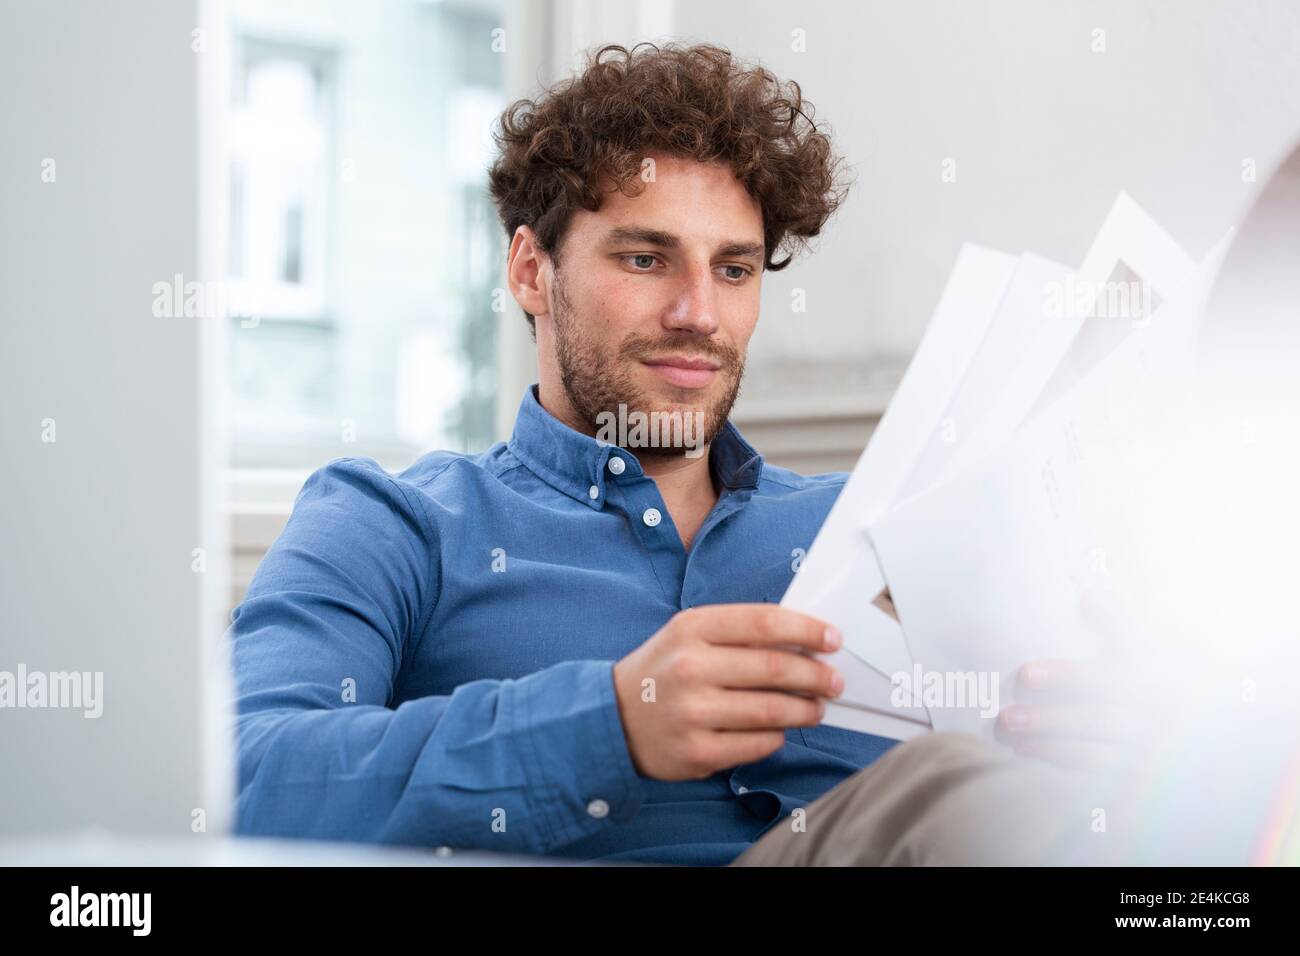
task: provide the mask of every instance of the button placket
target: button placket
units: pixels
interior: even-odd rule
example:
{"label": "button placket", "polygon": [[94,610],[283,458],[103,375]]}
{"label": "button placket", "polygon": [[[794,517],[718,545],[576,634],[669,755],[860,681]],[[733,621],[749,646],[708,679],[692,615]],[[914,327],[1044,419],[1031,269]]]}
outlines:
{"label": "button placket", "polygon": [[[706,519],[696,536],[691,549],[686,556],[686,562],[682,578],[682,598],[685,602],[692,591],[691,582],[691,574],[693,566],[708,559],[701,556],[706,553],[707,541],[716,527],[746,504],[752,495],[752,489],[726,489],[720,497],[714,509]],[[697,599],[692,596],[690,600],[692,604]]]}
{"label": "button placket", "polygon": [[685,552],[653,480],[639,475],[625,475],[622,479],[606,484],[606,501],[626,517],[629,530],[640,543],[661,587],[665,600],[675,606],[679,605],[685,565]]}

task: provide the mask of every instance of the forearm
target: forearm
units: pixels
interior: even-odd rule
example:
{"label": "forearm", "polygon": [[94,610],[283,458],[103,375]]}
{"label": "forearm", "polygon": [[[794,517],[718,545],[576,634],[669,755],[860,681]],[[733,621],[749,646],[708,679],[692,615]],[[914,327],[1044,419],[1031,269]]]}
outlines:
{"label": "forearm", "polygon": [[461,686],[451,695],[411,700],[396,708],[357,704],[325,709],[242,710],[238,723],[240,786],[236,824],[241,833],[431,846],[444,845],[511,852],[545,853],[633,817],[640,805],[643,789],[629,757],[614,695],[610,662],[573,660],[518,680],[480,680]]}

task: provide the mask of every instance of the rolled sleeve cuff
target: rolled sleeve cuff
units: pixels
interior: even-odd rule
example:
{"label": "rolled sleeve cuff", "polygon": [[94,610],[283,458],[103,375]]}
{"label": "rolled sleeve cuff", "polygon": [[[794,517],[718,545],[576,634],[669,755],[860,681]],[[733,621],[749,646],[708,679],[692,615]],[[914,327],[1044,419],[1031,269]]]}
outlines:
{"label": "rolled sleeve cuff", "polygon": [[546,822],[548,851],[634,818],[644,799],[644,782],[632,763],[618,707],[613,678],[613,662],[583,660],[562,663],[515,681],[517,730],[532,765],[527,776],[539,785],[528,788],[533,809]]}

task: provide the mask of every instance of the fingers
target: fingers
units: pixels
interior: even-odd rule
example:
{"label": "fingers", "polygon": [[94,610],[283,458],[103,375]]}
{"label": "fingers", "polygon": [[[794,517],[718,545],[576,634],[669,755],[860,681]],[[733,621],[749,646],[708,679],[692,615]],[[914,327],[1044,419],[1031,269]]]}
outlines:
{"label": "fingers", "polygon": [[1097,676],[1095,666],[1089,662],[1058,659],[1041,659],[1028,662],[1019,669],[1017,677],[1019,683],[1025,690],[1034,691],[1068,689],[1079,689],[1092,684]]}
{"label": "fingers", "polygon": [[1023,664],[1016,674],[1018,695],[1025,703],[1078,703],[1113,704],[1131,700],[1135,692],[1133,677],[1114,665],[1106,665],[1090,660],[1039,659]]}
{"label": "fingers", "polygon": [[731,604],[700,606],[677,616],[690,631],[711,644],[789,645],[813,652],[826,653],[837,649],[843,642],[838,632],[823,621],[773,604]]}
{"label": "fingers", "polygon": [[697,698],[690,703],[689,721],[696,726],[727,731],[742,730],[782,729],[794,727],[810,727],[818,725],[825,714],[825,702],[778,692],[726,691]]}
{"label": "fingers", "polygon": [[1002,709],[998,717],[998,732],[1008,740],[1041,737],[1067,738],[1077,740],[1116,741],[1127,737],[1129,715],[1123,711],[1108,707],[1094,707],[1074,705],[1040,705],[1036,706],[1014,705]]}
{"label": "fingers", "polygon": [[777,648],[719,647],[706,654],[701,669],[701,679],[720,687],[747,689],[761,688],[837,698],[844,689],[844,678],[834,666],[803,654]]}
{"label": "fingers", "polygon": [[698,758],[696,765],[705,768],[708,774],[719,769],[733,767],[763,760],[781,748],[785,742],[785,735],[783,730],[763,730],[759,731],[721,731],[704,735],[699,743],[692,748]]}

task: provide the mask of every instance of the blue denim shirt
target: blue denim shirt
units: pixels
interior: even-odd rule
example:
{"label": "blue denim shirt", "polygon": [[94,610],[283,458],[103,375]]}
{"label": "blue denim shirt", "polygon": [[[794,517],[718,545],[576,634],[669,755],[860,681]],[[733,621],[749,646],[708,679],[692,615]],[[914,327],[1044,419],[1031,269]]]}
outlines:
{"label": "blue denim shirt", "polygon": [[721,496],[686,552],[655,482],[645,476],[635,454],[574,431],[540,407],[533,385],[523,397],[512,438],[476,456],[433,451],[396,476],[365,458],[341,458],[314,472],[300,491],[287,526],[263,560],[228,630],[237,689],[238,833],[703,865],[729,863],[767,830],[879,756],[893,741],[827,726],[788,730],[784,747],[768,758],[696,781],[666,782],[639,776],[630,759],[613,688],[612,664],[643,643],[681,609],[710,603],[778,601],[847,478],[843,473],[806,477],[767,464],[728,422],[709,449]]}

